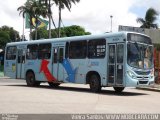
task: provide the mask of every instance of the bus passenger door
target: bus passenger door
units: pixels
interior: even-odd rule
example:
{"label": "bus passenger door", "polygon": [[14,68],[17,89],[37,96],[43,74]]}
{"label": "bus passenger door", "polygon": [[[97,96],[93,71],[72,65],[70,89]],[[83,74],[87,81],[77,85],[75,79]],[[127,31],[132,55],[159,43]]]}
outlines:
{"label": "bus passenger door", "polygon": [[23,49],[18,49],[17,55],[18,53],[17,57],[18,55],[17,60],[17,69],[16,74],[17,72],[16,77],[16,78],[20,78],[18,79],[23,78],[24,78],[24,72],[25,58],[25,50]]}
{"label": "bus passenger door", "polygon": [[116,66],[115,68],[116,64],[116,61],[115,63],[116,59],[116,55],[115,57],[116,51],[116,44],[109,44],[108,55],[109,55],[108,60],[108,85],[114,85],[115,81],[116,77],[115,79],[115,74],[116,74],[115,70]]}
{"label": "bus passenger door", "polygon": [[116,62],[116,83],[114,83],[118,86],[124,85],[123,84],[123,80],[124,66],[124,61],[123,63],[124,59],[124,44],[123,43],[119,43],[118,45],[117,43],[117,46],[116,59],[117,57]]}
{"label": "bus passenger door", "polygon": [[123,76],[124,68],[123,64],[124,60],[123,61],[124,57],[124,45],[123,43],[119,43],[117,44],[109,44],[108,51],[109,51],[108,56],[109,54],[108,61],[108,85],[115,86],[122,86],[123,84]]}
{"label": "bus passenger door", "polygon": [[64,55],[64,47],[54,47],[53,50],[53,58],[52,56],[53,60],[53,66],[52,64],[53,76],[59,81],[63,81],[64,79],[64,71],[62,63],[63,63]]}

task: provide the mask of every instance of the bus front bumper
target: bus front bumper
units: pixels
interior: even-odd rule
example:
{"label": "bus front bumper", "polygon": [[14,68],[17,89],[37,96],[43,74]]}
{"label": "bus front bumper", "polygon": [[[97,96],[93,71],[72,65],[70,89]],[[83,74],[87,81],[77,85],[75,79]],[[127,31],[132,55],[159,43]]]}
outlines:
{"label": "bus front bumper", "polygon": [[151,77],[148,79],[143,78],[143,77],[139,79],[138,78],[134,78],[134,79],[127,75],[126,76],[126,87],[134,87],[147,86],[153,86],[154,84],[154,77]]}

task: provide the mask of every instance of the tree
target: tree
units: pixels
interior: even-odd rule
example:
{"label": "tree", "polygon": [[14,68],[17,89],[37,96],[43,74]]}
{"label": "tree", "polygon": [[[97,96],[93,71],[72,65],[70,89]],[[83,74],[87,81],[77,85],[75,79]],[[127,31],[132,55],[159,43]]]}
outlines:
{"label": "tree", "polygon": [[32,34],[31,36],[32,31],[32,27],[33,27],[32,23],[32,19],[34,15],[32,14],[34,14],[33,5],[32,7],[34,0],[28,0],[25,4],[19,7],[18,7],[17,11],[21,11],[19,12],[19,16],[21,13],[24,19],[26,15],[28,15],[30,20],[29,22],[30,24],[30,39],[32,39]]}
{"label": "tree", "polygon": [[[62,21],[61,18],[61,9],[64,9],[65,7],[70,11],[72,3],[76,4],[76,3],[80,1],[81,0],[52,0],[54,2],[52,3],[51,4],[51,0],[44,0],[40,0],[40,2],[48,7],[48,11],[49,21],[49,38],[51,38],[51,18],[54,25],[56,30],[56,28],[56,26],[53,20],[53,18],[51,14],[52,14],[51,7],[52,4],[55,4],[59,7],[59,15],[58,30],[58,37],[60,37],[60,33],[61,21]],[[57,34],[57,33],[55,30],[55,34]]]}
{"label": "tree", "polygon": [[90,32],[86,32],[85,29],[80,26],[74,25],[71,26],[62,28],[61,29],[62,37],[66,37],[77,36],[86,35],[90,35],[91,33]]}
{"label": "tree", "polygon": [[38,1],[34,1],[32,5],[33,9],[33,16],[35,19],[35,23],[37,24],[33,27],[35,27],[36,34],[35,35],[35,39],[37,39],[37,32],[38,24],[39,20],[38,20],[40,17],[41,16],[45,18],[47,17],[47,14],[48,12],[45,5],[42,4]]}
{"label": "tree", "polygon": [[13,29],[13,27],[10,27],[5,25],[1,27],[0,30],[1,31],[3,31],[9,34],[9,38],[11,42],[15,42],[20,40],[19,32]]}
{"label": "tree", "polygon": [[79,2],[81,0],[54,0],[56,5],[58,6],[59,10],[59,15],[58,28],[58,37],[62,36],[60,34],[60,32],[61,28],[60,30],[61,26],[61,21],[62,23],[61,14],[61,10],[65,8],[65,7],[70,11],[72,4],[73,2],[75,4]]}
{"label": "tree", "polygon": [[[44,28],[40,28],[37,30],[37,39],[47,39],[48,37],[48,31]],[[35,36],[36,33],[34,30],[32,33],[32,37],[33,36]],[[34,37],[33,38],[33,40],[36,40],[36,38]]]}
{"label": "tree", "polygon": [[[54,20],[53,21],[52,10],[51,10],[51,5],[53,5],[54,3],[51,3],[51,0],[39,0],[40,4],[44,5],[44,6],[46,6],[48,12],[47,15],[49,19],[49,33],[48,33],[49,38],[51,38],[51,19],[54,26],[56,30],[56,26]],[[57,34],[57,33],[56,33]],[[57,36],[58,36],[58,35]]]}
{"label": "tree", "polygon": [[[90,35],[91,33],[90,32],[86,32],[85,29],[80,26],[75,25],[71,25],[73,26],[70,26],[62,28],[61,28],[60,32],[61,30],[61,37],[66,37],[77,36],[86,35]],[[49,37],[47,35],[48,31],[46,30],[47,29],[42,28],[38,29],[38,31],[37,38],[40,39],[46,39]],[[55,31],[57,31],[57,29],[53,29],[51,30],[52,36],[53,38],[57,38],[57,35]],[[35,35],[35,31],[33,31],[32,33],[33,37]],[[34,37],[33,39],[35,39]]]}
{"label": "tree", "polygon": [[[22,12],[23,16],[23,19],[28,13],[30,20],[30,38],[34,37],[32,35],[31,37],[32,28],[35,28],[36,31],[35,38],[37,38],[37,31],[39,20],[38,20],[40,16],[41,16],[45,18],[47,17],[47,13],[48,13],[46,6],[43,4],[41,4],[39,0],[28,0],[25,4],[24,6],[21,6],[16,10],[20,11],[20,15]],[[32,19],[35,18],[35,26],[32,22]]]}
{"label": "tree", "polygon": [[153,8],[149,8],[146,12],[145,18],[137,18],[137,22],[143,25],[139,26],[142,28],[150,28],[148,29],[152,28],[156,28],[157,30],[158,26],[159,25],[155,24],[155,22],[157,19],[158,12],[154,9]]}
{"label": "tree", "polygon": [[11,41],[10,38],[9,33],[5,31],[0,31],[0,49],[3,49],[4,50],[6,44]]}
{"label": "tree", "polygon": [[18,32],[17,31],[12,28],[14,27],[10,27],[3,25],[5,26],[0,27],[0,49],[4,49],[6,44],[9,42],[13,42],[20,41],[20,37]]}

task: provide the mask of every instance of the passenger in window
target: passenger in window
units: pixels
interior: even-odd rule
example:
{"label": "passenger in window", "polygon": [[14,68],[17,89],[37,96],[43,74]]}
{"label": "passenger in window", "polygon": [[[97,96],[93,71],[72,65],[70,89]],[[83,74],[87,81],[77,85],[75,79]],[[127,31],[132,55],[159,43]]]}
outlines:
{"label": "passenger in window", "polygon": [[[133,66],[137,66],[137,58],[135,57],[137,57],[136,53],[133,52],[135,51],[130,51],[129,49],[128,53],[129,63],[130,64]],[[138,64],[139,64],[139,63],[138,62]]]}
{"label": "passenger in window", "polygon": [[145,50],[144,65],[144,68],[149,68],[149,67],[151,64],[150,59],[149,61],[150,57],[151,54],[150,54],[148,49]]}
{"label": "passenger in window", "polygon": [[36,59],[37,57],[37,52],[33,52],[32,55],[32,59]]}

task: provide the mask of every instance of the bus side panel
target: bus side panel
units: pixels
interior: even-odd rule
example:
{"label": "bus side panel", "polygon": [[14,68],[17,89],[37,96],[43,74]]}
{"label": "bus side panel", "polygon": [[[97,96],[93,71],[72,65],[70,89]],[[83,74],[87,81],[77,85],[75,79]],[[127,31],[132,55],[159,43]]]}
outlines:
{"label": "bus side panel", "polygon": [[107,84],[107,77],[106,79],[107,75],[106,76],[107,70],[106,72],[107,68],[107,64],[106,66],[107,60],[106,62],[106,57],[102,59],[92,59],[88,60],[88,66],[87,64],[88,69],[87,67],[88,71],[86,72],[94,71],[98,73],[100,77],[101,81],[101,85],[104,86],[108,85]]}
{"label": "bus side panel", "polygon": [[[86,76],[88,72],[93,71],[97,72],[100,75],[101,83],[102,86],[106,86],[107,83],[106,78],[106,72],[107,74],[106,67],[106,59],[70,59],[70,62],[72,66],[72,69],[73,73],[72,71],[73,74],[69,75],[74,77],[68,77],[67,73],[65,70],[65,75],[64,79],[65,78],[64,82],[69,82],[81,84],[85,84],[86,82]],[[76,78],[72,80],[71,78],[72,78]],[[70,78],[69,80],[66,79]]]}
{"label": "bus side panel", "polygon": [[45,76],[43,71],[40,71],[41,67],[41,60],[27,60],[26,63],[25,70],[26,72],[30,70],[34,72],[35,76],[35,79],[38,81],[47,81],[47,80]]}
{"label": "bus side panel", "polygon": [[44,59],[42,60],[38,60],[38,62],[36,68],[35,67],[37,81],[41,81],[48,82],[54,81],[54,76],[52,74],[52,64],[51,59]]}
{"label": "bus side panel", "polygon": [[70,61],[70,67],[71,65],[70,73],[72,74],[68,75],[67,72],[69,72],[65,70],[65,73],[64,71],[65,74],[65,78],[64,76],[65,81],[74,83],[85,84],[86,83],[85,78],[85,77],[87,70],[87,66],[86,68],[87,64],[87,59],[72,59],[68,60]]}
{"label": "bus side panel", "polygon": [[15,79],[16,77],[16,60],[5,60],[4,65],[4,72],[5,76]]}

